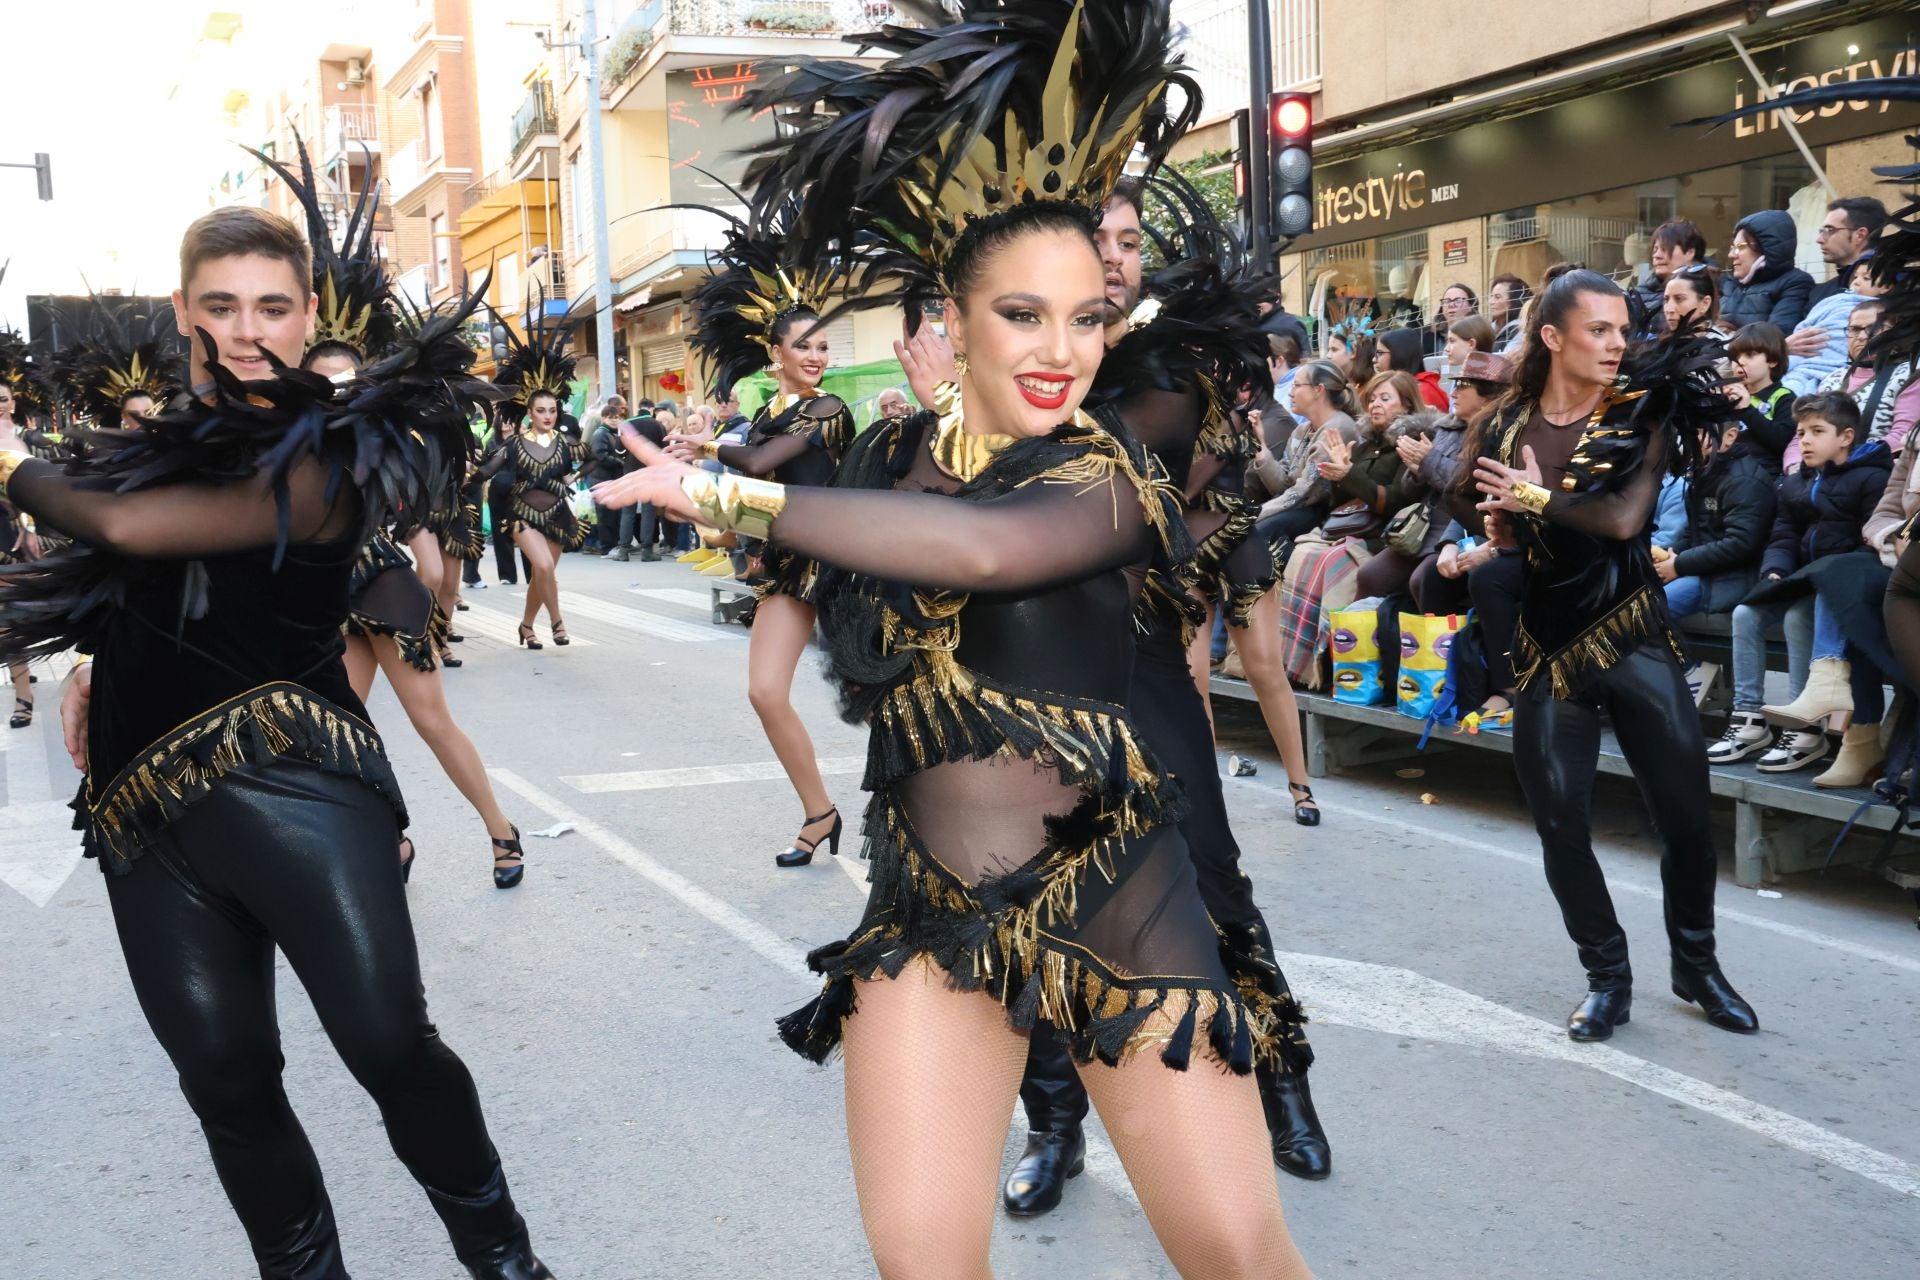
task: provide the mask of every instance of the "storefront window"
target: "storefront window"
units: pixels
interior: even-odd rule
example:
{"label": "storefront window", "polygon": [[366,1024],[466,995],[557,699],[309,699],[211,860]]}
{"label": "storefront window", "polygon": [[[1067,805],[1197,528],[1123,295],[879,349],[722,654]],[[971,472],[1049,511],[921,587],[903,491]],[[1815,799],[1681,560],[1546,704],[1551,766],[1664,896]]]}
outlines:
{"label": "storefront window", "polygon": [[1492,278],[1509,272],[1536,287],[1550,266],[1574,261],[1624,282],[1641,280],[1650,266],[1652,232],[1661,222],[1682,217],[1698,225],[1716,262],[1724,260],[1737,221],[1762,209],[1788,209],[1800,226],[1800,266],[1824,278],[1813,233],[1824,213],[1827,195],[1797,153],[1541,203],[1494,214],[1480,224],[1485,246],[1471,255],[1477,270],[1447,265],[1450,254],[1468,257],[1460,223],[1309,250],[1303,260],[1306,312],[1320,350],[1333,326],[1344,323],[1374,330],[1432,322],[1441,294],[1451,283],[1464,283],[1484,300]]}

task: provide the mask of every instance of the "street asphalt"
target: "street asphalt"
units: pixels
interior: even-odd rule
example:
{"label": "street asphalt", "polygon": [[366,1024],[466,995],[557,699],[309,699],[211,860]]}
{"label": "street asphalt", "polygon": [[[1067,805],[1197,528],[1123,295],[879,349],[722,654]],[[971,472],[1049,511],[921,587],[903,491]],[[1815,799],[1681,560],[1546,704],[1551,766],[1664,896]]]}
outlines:
{"label": "street asphalt", "polygon": [[[1855,870],[1792,878],[1767,897],[1731,885],[1730,829],[1722,832],[1721,957],[1765,1027],[1755,1038],[1720,1033],[1666,992],[1655,845],[1633,788],[1604,779],[1597,804],[1603,860],[1637,955],[1635,1017],[1607,1046],[1573,1046],[1560,1027],[1585,984],[1538,867],[1538,850],[1504,756],[1442,751],[1314,783],[1328,813],[1317,830],[1294,826],[1272,749],[1250,708],[1220,703],[1220,746],[1256,757],[1259,774],[1225,783],[1246,863],[1312,1022],[1314,1094],[1334,1146],[1335,1176],[1315,1185],[1280,1176],[1291,1229],[1322,1280],[1910,1277],[1920,1274],[1920,1109],[1915,1108],[1920,942],[1908,896]],[[509,640],[524,595],[498,585],[469,594],[463,668],[444,674],[450,699],[527,840],[527,880],[511,893],[492,888],[485,834],[383,686],[370,702],[412,807],[419,857],[409,890],[435,1022],[478,1079],[492,1132],[539,1250],[562,1280],[872,1276],[845,1146],[839,1065],[807,1065],[776,1041],[772,1021],[811,997],[801,956],[852,926],[864,895],[857,847],[793,872],[772,865],[801,817],[746,700],[746,631],[709,623],[706,580],[680,566],[565,557],[561,582],[575,644],[527,654]],[[224,1280],[255,1274],[195,1123],[130,993],[98,869],[79,860],[62,804],[76,780],[59,747],[50,672],[34,728],[0,735],[0,1060],[8,1099],[0,1136],[0,1274],[43,1280]],[[327,1172],[350,1267],[364,1280],[436,1280],[461,1274],[425,1200],[386,1146],[376,1111],[340,1065],[284,963],[281,1006],[288,1090]],[[993,1263],[1002,1280],[1173,1276],[1110,1151],[1101,1142],[1054,1215],[997,1226]],[[839,721],[810,654],[794,694],[852,828],[864,732]]]}

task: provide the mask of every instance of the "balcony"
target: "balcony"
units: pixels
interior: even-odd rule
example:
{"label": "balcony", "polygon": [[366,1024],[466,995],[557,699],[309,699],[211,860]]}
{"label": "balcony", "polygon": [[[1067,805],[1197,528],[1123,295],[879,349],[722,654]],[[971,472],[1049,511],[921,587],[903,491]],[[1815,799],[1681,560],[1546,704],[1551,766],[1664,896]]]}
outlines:
{"label": "balcony", "polygon": [[322,143],[320,148],[327,162],[343,157],[350,163],[362,158],[362,147],[376,156],[381,150],[376,110],[371,104],[335,104],[325,108],[322,121]]}
{"label": "balcony", "polygon": [[[402,216],[419,216],[426,211],[427,196],[436,179],[444,178],[463,190],[471,183],[472,174],[468,169],[448,167],[441,155],[427,156],[424,141],[415,141],[393,147],[386,159],[389,201],[395,213]],[[457,215],[462,209],[462,196],[452,200],[452,211]]]}
{"label": "balcony", "polygon": [[[884,0],[650,0],[620,27],[609,42],[602,64],[602,94],[610,108],[642,106],[634,91],[659,71],[787,56],[799,52],[852,59],[858,51],[845,37],[875,29],[884,23],[911,24],[911,18]],[[658,110],[658,101],[645,104]]]}
{"label": "balcony", "polygon": [[[1224,115],[1249,104],[1250,84],[1247,67],[1248,18],[1246,0],[1173,0],[1172,17],[1188,32],[1180,48],[1200,85],[1208,119]],[[1321,77],[1320,0],[1271,0],[1273,89],[1305,89],[1317,85]]]}
{"label": "balcony", "polygon": [[557,118],[552,87],[549,81],[541,80],[529,86],[527,97],[515,111],[510,134],[509,167],[517,169],[525,155],[541,145],[557,145]]}

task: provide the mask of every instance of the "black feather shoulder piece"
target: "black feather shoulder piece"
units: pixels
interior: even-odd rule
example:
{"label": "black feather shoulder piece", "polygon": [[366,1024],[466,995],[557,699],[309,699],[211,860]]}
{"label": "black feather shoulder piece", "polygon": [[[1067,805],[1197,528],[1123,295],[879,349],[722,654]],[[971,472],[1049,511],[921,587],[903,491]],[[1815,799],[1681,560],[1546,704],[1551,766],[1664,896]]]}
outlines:
{"label": "black feather shoulder piece", "polygon": [[1726,417],[1725,378],[1720,371],[1726,358],[1725,341],[1710,333],[1684,329],[1629,352],[1619,382],[1609,393],[1597,422],[1587,428],[1567,467],[1563,485],[1575,502],[1619,491],[1640,473],[1656,441],[1664,443],[1664,468],[1672,475],[1694,476],[1703,464],[1699,429],[1721,422]]}
{"label": "black feather shoulder piece", "polygon": [[[938,293],[940,272],[968,236],[1030,204],[1071,204],[1096,219],[1137,145],[1155,162],[1200,110],[1197,87],[1172,53],[1174,35],[1166,0],[963,0],[955,13],[933,3],[913,5],[925,28],[885,27],[854,42],[890,55],[879,67],[805,58],[745,96],[743,110],[776,110],[797,132],[762,146],[748,173],[756,223],[797,200],[803,201],[790,235],[792,259],[822,263],[857,254],[867,295],[882,284],[923,299]],[[1183,89],[1178,114],[1167,108],[1167,89]]]}

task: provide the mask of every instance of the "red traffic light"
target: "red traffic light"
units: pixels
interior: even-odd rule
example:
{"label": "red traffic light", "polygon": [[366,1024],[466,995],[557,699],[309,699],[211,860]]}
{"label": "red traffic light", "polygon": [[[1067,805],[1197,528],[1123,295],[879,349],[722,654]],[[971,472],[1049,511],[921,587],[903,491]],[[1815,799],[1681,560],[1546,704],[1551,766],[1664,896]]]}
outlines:
{"label": "red traffic light", "polygon": [[1311,111],[1308,101],[1303,97],[1286,97],[1276,100],[1273,115],[1273,131],[1276,136],[1294,137],[1305,134],[1310,130],[1312,122]]}

